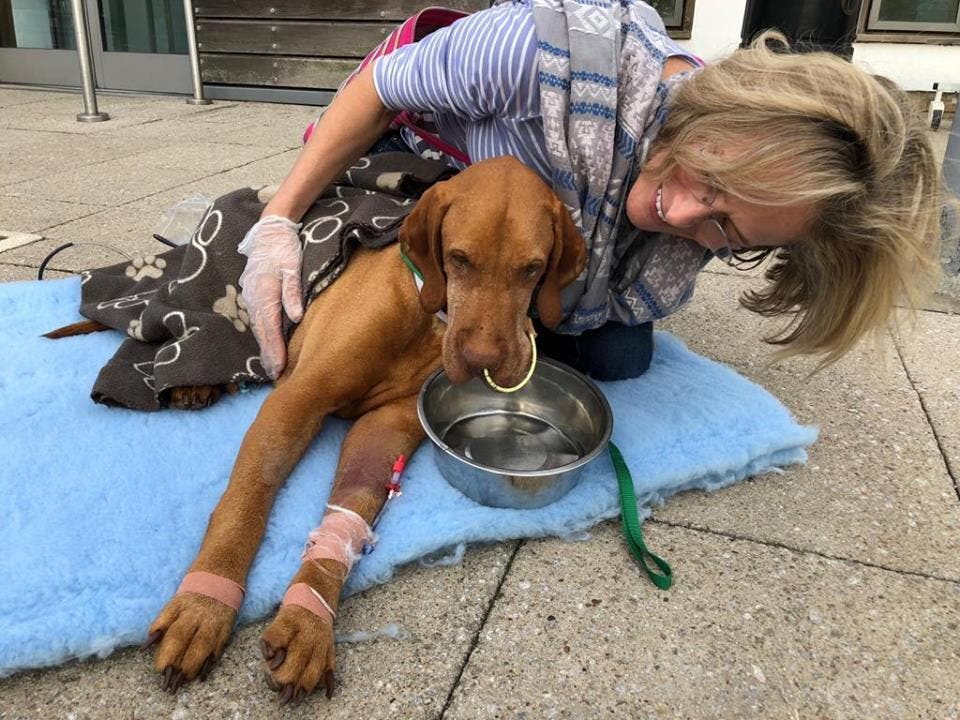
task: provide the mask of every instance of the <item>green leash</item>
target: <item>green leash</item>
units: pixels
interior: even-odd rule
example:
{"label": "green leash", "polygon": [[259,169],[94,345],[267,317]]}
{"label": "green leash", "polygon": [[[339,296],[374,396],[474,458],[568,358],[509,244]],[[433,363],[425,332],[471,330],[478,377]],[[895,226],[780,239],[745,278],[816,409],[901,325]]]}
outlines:
{"label": "green leash", "polygon": [[[631,554],[653,583],[661,590],[668,590],[672,583],[673,576],[671,567],[666,561],[648,550],[644,543],[641,525],[638,516],[636,499],[631,475],[621,453],[614,443],[610,441],[608,448],[617,476],[621,509],[622,526]],[[651,563],[656,566],[660,573],[652,567]]]}

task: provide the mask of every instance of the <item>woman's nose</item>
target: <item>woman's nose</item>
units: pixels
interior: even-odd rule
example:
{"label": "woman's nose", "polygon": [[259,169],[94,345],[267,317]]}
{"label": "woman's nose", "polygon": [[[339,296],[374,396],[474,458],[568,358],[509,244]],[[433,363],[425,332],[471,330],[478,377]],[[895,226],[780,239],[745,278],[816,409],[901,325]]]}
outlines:
{"label": "woman's nose", "polygon": [[678,228],[693,229],[712,215],[712,209],[704,203],[689,189],[680,183],[674,183],[671,188],[672,192],[670,203],[665,210],[664,215],[668,223]]}

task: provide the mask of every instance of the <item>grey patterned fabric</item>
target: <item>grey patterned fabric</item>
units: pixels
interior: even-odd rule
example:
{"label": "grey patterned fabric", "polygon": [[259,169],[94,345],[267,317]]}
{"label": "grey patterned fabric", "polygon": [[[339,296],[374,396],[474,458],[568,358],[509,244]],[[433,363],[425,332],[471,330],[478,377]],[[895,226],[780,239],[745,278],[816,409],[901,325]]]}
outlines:
{"label": "grey patterned fabric", "polygon": [[[128,334],[114,356],[101,370],[91,394],[95,402],[153,411],[165,406],[165,391],[173,387],[269,381],[260,363],[258,344],[252,334],[238,282],[246,260],[235,248],[258,218],[273,188],[243,188],[216,199],[187,244],[162,253],[82,273],[81,314]],[[356,247],[380,248],[395,241],[400,225],[418,197],[432,184],[457,172],[448,165],[403,152],[363,157],[306,212],[300,236],[303,249],[302,278],[306,305],[340,275]]]}
{"label": "grey patterned fabric", "polygon": [[656,11],[645,3],[628,0],[532,0],[538,42],[541,109],[547,146],[553,167],[552,186],[568,207],[582,232],[589,254],[587,269],[563,294],[564,308],[568,314],[558,331],[575,335],[611,320],[630,325],[660,318],[679,308],[691,296],[695,278],[705,261],[705,251],[693,241],[661,234],[641,233],[630,225],[624,213],[625,198],[646,159],[647,152],[667,113],[670,95],[688,73],[680,73],[660,82],[665,59],[676,52]]}

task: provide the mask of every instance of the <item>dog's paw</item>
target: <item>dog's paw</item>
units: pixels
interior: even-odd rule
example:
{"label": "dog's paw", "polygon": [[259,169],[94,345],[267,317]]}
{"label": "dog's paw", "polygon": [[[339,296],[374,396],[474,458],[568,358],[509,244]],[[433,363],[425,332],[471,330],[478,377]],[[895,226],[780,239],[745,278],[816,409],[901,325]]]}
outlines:
{"label": "dog's paw", "polygon": [[280,694],[280,704],[284,705],[291,702],[298,703],[315,689],[323,681],[328,699],[332,696],[335,688],[334,673],[335,656],[333,627],[312,613],[296,605],[282,606],[275,619],[266,629],[261,639],[261,649],[265,659],[265,666],[268,685]]}
{"label": "dog's paw", "polygon": [[157,671],[163,674],[162,685],[164,690],[174,693],[184,684],[198,677],[203,681],[229,641],[236,613],[233,609],[211,598],[193,593],[184,593],[171,599],[150,627],[145,647],[156,645],[154,664]]}
{"label": "dog's paw", "polygon": [[171,388],[166,392],[167,406],[174,409],[189,410],[203,409],[212,405],[219,400],[224,391],[233,394],[239,390],[235,382],[222,385],[183,386]]}

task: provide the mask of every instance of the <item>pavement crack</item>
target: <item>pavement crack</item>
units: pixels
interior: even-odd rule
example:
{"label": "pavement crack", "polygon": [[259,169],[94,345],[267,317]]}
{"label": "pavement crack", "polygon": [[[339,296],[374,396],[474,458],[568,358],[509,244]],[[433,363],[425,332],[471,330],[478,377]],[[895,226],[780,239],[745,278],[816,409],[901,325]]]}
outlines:
{"label": "pavement crack", "polygon": [[893,573],[900,575],[944,582],[959,585],[960,579],[942,576],[916,571],[905,570],[869,561],[836,555],[812,549],[802,548],[771,540],[767,540],[709,528],[688,523],[651,518],[646,522],[677,528],[700,532],[739,541],[743,541],[786,550],[798,554],[811,555],[830,560],[849,563]]}
{"label": "pavement crack", "polygon": [[496,588],[486,608],[472,640],[471,644],[459,669],[442,708],[436,720],[443,720],[453,700],[454,694],[459,686],[463,674],[471,659],[473,654],[479,643],[481,634],[496,603],[501,596],[503,585],[510,572],[513,563],[519,551],[525,545],[525,540],[519,540],[515,544],[512,552],[506,563]]}
{"label": "pavement crack", "polygon": [[936,426],[932,419],[923,395],[918,388],[903,355],[902,351],[896,337],[893,337],[893,345],[910,385],[917,397],[920,405],[937,445],[942,460],[953,485],[958,500],[960,500],[960,481],[957,470],[953,467]]}

